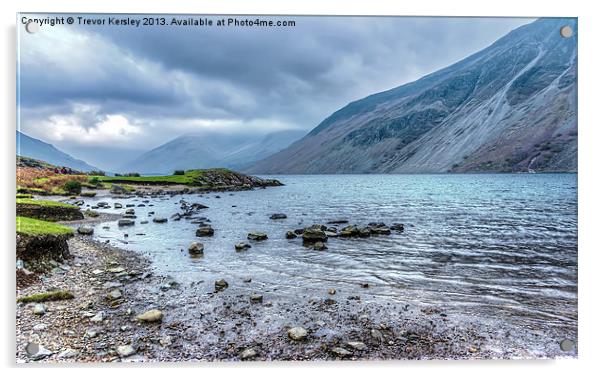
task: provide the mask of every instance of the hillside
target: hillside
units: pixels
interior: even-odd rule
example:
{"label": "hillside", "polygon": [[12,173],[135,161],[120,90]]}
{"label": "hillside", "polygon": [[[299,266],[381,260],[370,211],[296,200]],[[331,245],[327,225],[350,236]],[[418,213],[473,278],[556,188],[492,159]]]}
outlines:
{"label": "hillside", "polygon": [[[414,82],[353,102],[329,116],[306,136],[289,147],[257,163],[246,171],[253,173],[340,173],[471,172],[576,171],[577,167],[577,23],[576,19],[541,19],[511,32],[488,47],[453,65],[426,76]],[[571,25],[575,32],[572,38],[561,38],[559,31],[563,25]]]}

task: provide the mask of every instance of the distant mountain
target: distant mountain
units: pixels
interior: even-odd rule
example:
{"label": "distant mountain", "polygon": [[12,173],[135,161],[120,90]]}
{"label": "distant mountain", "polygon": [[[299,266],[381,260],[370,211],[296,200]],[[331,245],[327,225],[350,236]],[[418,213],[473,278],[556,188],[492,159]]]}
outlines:
{"label": "distant mountain", "polygon": [[61,151],[51,144],[41,141],[16,130],[16,145],[17,155],[31,158],[47,162],[53,165],[69,167],[76,170],[86,172],[99,169],[90,165],[83,161],[75,158],[67,153]]}
{"label": "distant mountain", "polygon": [[125,172],[154,173],[171,173],[177,169],[194,169],[199,168],[222,167],[234,169],[242,169],[257,161],[281,150],[288,146],[294,141],[302,137],[307,132],[296,130],[288,130],[271,133],[265,136],[234,135],[212,132],[205,132],[198,134],[188,134],[180,136],[162,145],[143,154],[120,167],[118,171]]}
{"label": "distant mountain", "polygon": [[[518,28],[484,49],[451,66],[426,76],[414,82],[352,102],[323,121],[306,136],[282,151],[259,162],[246,171],[253,173],[364,173],[522,171],[577,171],[577,20],[546,18]],[[571,38],[561,38],[560,27],[570,25],[575,32]]]}

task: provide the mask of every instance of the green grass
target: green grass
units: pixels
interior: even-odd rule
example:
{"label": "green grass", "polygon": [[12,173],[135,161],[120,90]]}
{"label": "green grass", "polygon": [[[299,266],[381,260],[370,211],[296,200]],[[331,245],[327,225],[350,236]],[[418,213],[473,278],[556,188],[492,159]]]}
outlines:
{"label": "green grass", "polygon": [[59,235],[72,234],[73,230],[68,227],[54,223],[25,217],[16,217],[16,226],[17,232],[22,234],[35,236],[40,235]]}
{"label": "green grass", "polygon": [[53,301],[73,299],[74,295],[70,291],[64,290],[57,290],[53,291],[28,295],[17,299],[17,302],[24,303],[30,303],[34,302],[36,303],[49,301]]}
{"label": "green grass", "polygon": [[217,168],[218,169],[198,170],[187,170],[184,175],[175,175],[153,176],[127,177],[129,176],[95,176],[100,180],[104,182],[113,182],[117,183],[122,182],[134,184],[138,183],[145,184],[143,183],[156,184],[171,184],[194,185],[196,180],[208,172],[213,172],[230,173],[230,170]]}
{"label": "green grass", "polygon": [[17,192],[16,197],[17,199],[30,198],[34,197],[33,196],[32,194],[18,193]]}
{"label": "green grass", "polygon": [[17,190],[18,193],[22,193],[26,194],[30,193],[31,194],[46,194],[47,192],[46,190],[39,188],[32,188],[22,187],[18,187]]}
{"label": "green grass", "polygon": [[18,205],[22,204],[23,205],[33,205],[51,207],[60,207],[74,209],[80,209],[76,206],[60,202],[49,200],[38,200],[27,198],[17,198],[16,203]]}

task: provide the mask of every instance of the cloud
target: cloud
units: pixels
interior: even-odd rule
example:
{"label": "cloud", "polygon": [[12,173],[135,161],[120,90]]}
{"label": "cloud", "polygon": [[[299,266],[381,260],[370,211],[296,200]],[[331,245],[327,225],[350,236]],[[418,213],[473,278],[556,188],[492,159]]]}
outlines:
{"label": "cloud", "polygon": [[287,128],[311,129],[327,116],[349,102],[411,81],[455,62],[487,46],[512,29],[531,21],[526,19],[477,18],[352,17],[269,17],[269,19],[294,19],[297,26],[282,28],[216,28],[162,27],[148,28],[60,26],[44,27],[36,34],[19,33],[19,92],[21,128],[24,132],[61,146],[108,145],[118,148],[153,148],[183,133],[209,129],[232,133],[261,132]]}

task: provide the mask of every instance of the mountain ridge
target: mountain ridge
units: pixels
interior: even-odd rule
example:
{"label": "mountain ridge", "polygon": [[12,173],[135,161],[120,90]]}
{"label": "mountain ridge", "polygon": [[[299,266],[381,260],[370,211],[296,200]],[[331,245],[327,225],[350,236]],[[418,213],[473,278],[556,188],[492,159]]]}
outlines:
{"label": "mountain ridge", "polygon": [[[577,120],[576,115],[576,62],[577,24],[575,19],[544,18],[517,28],[483,49],[447,67],[409,83],[352,102],[330,115],[304,137],[287,148],[257,163],[246,171],[253,173],[356,173],[471,172],[576,171]],[[561,38],[559,29],[568,24],[575,30],[573,38]]]}

